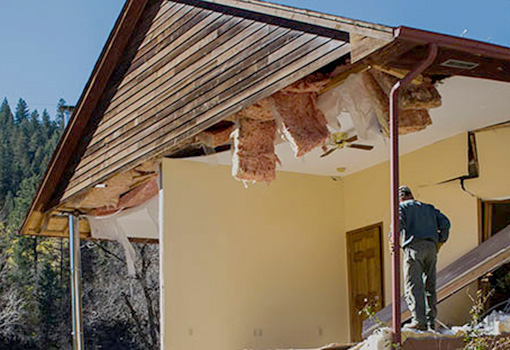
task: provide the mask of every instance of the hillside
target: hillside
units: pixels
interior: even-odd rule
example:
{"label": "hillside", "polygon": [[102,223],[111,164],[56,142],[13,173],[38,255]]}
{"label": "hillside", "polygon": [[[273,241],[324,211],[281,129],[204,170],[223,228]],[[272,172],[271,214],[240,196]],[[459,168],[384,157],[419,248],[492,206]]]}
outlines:
{"label": "hillside", "polygon": [[[0,107],[0,349],[71,349],[71,325],[67,239],[18,236],[17,231],[29,207],[38,185],[64,130],[64,117],[60,113],[51,117],[47,111],[30,110],[28,104],[21,98],[13,110],[5,98]],[[158,342],[158,274],[157,247],[149,245],[135,245],[139,260],[136,277],[128,277],[122,249],[115,242],[84,242],[81,247],[82,261],[84,320],[86,349],[156,349]],[[61,99],[59,106],[66,103]]]}

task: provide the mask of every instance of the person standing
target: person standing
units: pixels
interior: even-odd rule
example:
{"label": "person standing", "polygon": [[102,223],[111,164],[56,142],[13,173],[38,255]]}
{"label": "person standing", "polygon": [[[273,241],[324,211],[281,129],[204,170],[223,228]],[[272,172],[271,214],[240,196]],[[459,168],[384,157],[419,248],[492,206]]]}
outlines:
{"label": "person standing", "polygon": [[402,185],[399,189],[400,225],[401,245],[404,252],[404,293],[407,304],[412,316],[411,324],[406,327],[418,330],[435,330],[435,324],[437,311],[436,306],[437,301],[436,294],[436,270],[437,254],[440,248],[447,240],[449,235],[450,223],[449,219],[432,205],[415,200],[410,188]]}

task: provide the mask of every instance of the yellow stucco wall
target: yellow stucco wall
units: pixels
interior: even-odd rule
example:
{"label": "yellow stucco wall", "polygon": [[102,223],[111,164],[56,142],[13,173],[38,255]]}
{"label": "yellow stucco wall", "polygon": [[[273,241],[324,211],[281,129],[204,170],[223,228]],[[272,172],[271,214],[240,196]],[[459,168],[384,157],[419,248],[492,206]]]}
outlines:
{"label": "yellow stucco wall", "polygon": [[284,173],[279,173],[277,179],[269,186],[261,184],[247,188],[232,178],[229,167],[166,159],[163,164],[164,212],[164,249],[165,349],[183,350],[194,349],[225,350],[315,347],[348,338],[348,319],[345,232],[343,225],[343,190],[341,184],[325,177]]}
{"label": "yellow stucco wall", "polygon": [[480,166],[480,178],[473,179],[466,183],[466,188],[475,195],[483,199],[494,200],[510,198],[510,128],[502,128],[493,130],[485,131],[476,133],[477,147]]}
{"label": "yellow stucco wall", "polygon": [[[416,198],[425,202],[432,203],[449,217],[452,223],[450,238],[439,254],[438,269],[443,268],[478,245],[478,199],[461,189],[460,180],[447,181],[467,174],[467,134],[461,134],[403,156],[401,160],[401,183],[409,185],[412,189]],[[344,178],[345,222],[346,231],[352,230],[378,222],[384,221],[384,230],[385,248],[389,245],[390,213],[389,165],[387,162]],[[468,190],[483,199],[510,198],[510,129],[499,130],[476,133],[478,153],[480,160],[480,178],[465,180],[465,185]],[[467,293],[475,294],[476,284],[461,291],[439,306],[439,319],[448,324],[461,324],[468,320],[470,300]],[[385,290],[391,291],[391,257],[388,249],[384,249],[385,273]],[[391,303],[391,294],[386,292],[386,303]]]}

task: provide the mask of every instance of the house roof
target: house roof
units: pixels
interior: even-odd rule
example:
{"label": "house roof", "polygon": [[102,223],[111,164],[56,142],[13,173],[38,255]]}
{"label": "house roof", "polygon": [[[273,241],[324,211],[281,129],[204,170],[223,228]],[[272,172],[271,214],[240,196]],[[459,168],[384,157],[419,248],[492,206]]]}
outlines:
{"label": "house roof", "polygon": [[[439,59],[427,70],[427,74],[473,76],[506,81],[510,81],[510,49],[499,46],[402,27],[397,29],[315,12],[257,1],[221,0],[164,0],[149,2],[145,0],[129,0],[124,7],[87,84],[38,190],[21,230],[25,234],[54,234],[46,231],[44,214],[70,201],[116,174],[133,168],[146,161],[178,149],[190,138],[228,116],[315,71],[333,62],[345,62],[345,74],[364,65],[378,64],[410,69],[425,56],[426,44],[433,42],[440,47]],[[473,69],[445,67],[443,63],[450,58],[476,64]],[[350,53],[352,62],[344,59]]]}

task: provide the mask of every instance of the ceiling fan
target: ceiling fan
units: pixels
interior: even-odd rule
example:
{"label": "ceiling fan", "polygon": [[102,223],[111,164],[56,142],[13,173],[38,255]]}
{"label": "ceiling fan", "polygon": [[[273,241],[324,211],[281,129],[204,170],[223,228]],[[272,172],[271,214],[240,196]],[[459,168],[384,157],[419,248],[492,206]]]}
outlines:
{"label": "ceiling fan", "polygon": [[363,150],[368,151],[372,150],[375,146],[362,144],[352,143],[358,140],[358,138],[356,135],[349,137],[347,132],[337,132],[332,134],[331,135],[329,141],[326,145],[322,148],[324,152],[320,157],[325,157],[337,150],[345,147]]}

